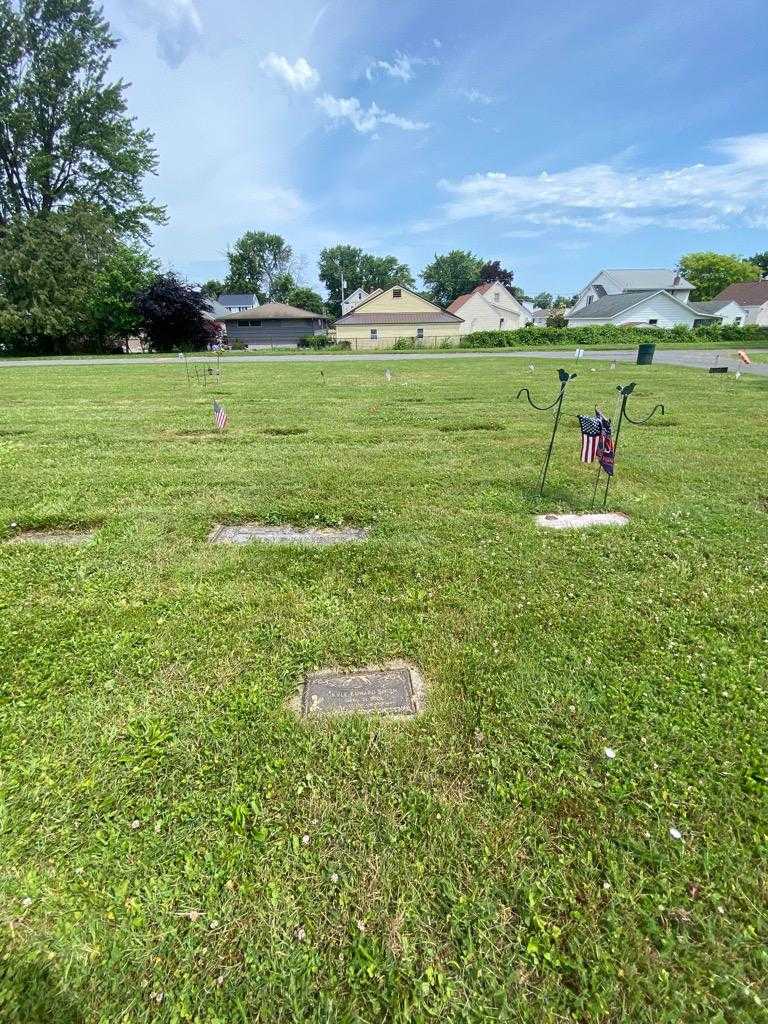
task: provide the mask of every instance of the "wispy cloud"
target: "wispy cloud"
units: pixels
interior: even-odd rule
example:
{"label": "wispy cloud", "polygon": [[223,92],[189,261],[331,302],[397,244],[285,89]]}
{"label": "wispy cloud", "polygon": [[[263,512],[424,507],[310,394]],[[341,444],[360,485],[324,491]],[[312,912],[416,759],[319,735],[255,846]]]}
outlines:
{"label": "wispy cloud", "polygon": [[195,0],[138,0],[132,10],[136,20],[150,26],[155,32],[158,52],[162,60],[172,68],[178,67],[203,38],[203,24]]}
{"label": "wispy cloud", "polygon": [[366,76],[369,81],[373,80],[377,73],[381,73],[408,83],[415,76],[415,69],[420,66],[429,65],[436,66],[440,62],[435,58],[413,57],[398,51],[392,61],[374,60],[369,63],[366,69]]}
{"label": "wispy cloud", "polygon": [[365,134],[372,133],[381,126],[386,125],[409,131],[420,131],[428,128],[429,124],[408,119],[379,108],[376,103],[372,103],[368,108],[364,108],[356,97],[339,98],[325,94],[314,101],[336,125],[348,122],[359,132]]}
{"label": "wispy cloud", "polygon": [[319,85],[320,76],[317,70],[311,66],[304,57],[299,57],[292,65],[286,57],[270,52],[261,60],[259,67],[267,73],[283,82],[293,90],[299,92],[311,91]]}
{"label": "wispy cloud", "polygon": [[494,101],[493,97],[475,88],[471,89],[464,89],[460,90],[460,94],[471,103],[486,105],[491,105]]}
{"label": "wispy cloud", "polygon": [[721,139],[709,148],[720,157],[719,161],[665,169],[636,169],[605,164],[585,164],[568,170],[529,176],[492,172],[469,176],[457,181],[440,181],[439,186],[449,197],[443,209],[444,221],[454,221],[478,217],[504,218],[543,228],[568,228],[619,234],[648,226],[706,231],[717,230],[735,223],[756,227],[768,217],[768,133]]}
{"label": "wispy cloud", "polygon": [[242,208],[247,209],[251,208],[261,211],[268,211],[272,220],[279,223],[291,220],[307,213],[309,208],[307,203],[296,189],[279,185],[264,185],[251,186],[245,189],[242,194]]}

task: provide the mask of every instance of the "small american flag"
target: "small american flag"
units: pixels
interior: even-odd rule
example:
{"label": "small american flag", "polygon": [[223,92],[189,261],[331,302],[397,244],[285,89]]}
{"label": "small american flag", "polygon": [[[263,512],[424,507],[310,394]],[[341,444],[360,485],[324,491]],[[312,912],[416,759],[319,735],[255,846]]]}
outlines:
{"label": "small american flag", "polygon": [[611,429],[611,422],[597,408],[594,416],[579,416],[582,436],[581,463],[591,463],[597,458],[602,469],[609,475],[613,475],[614,456]]}
{"label": "small american flag", "polygon": [[215,426],[220,430],[224,430],[228,425],[229,419],[225,409],[218,401],[214,400],[213,405],[213,411]]}

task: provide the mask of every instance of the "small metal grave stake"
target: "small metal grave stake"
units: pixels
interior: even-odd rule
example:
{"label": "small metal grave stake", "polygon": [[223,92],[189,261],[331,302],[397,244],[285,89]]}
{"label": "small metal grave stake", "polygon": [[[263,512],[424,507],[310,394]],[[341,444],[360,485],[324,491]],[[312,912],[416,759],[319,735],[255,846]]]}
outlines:
{"label": "small metal grave stake", "polygon": [[[614,439],[613,451],[615,460],[618,449],[621,426],[624,419],[635,425],[642,425],[649,421],[656,412],[660,410],[662,415],[665,415],[665,406],[659,402],[646,417],[638,420],[632,418],[626,411],[627,402],[637,385],[634,381],[625,386],[616,386],[619,393],[619,409]],[[603,508],[606,507],[610,484],[612,479],[612,475],[607,475],[607,480],[603,498]],[[591,509],[594,505],[601,468],[598,464]]]}
{"label": "small metal grave stake", "polygon": [[553,428],[544,464],[540,476],[539,497],[542,497],[555,440],[556,433],[558,429],[565,392],[568,383],[578,375],[574,373],[571,374],[560,368],[558,372],[560,384],[560,390],[554,401],[548,405],[542,406],[537,405],[532,399],[528,388],[522,388],[517,392],[516,400],[525,393],[529,404],[538,411],[547,411],[556,408]]}

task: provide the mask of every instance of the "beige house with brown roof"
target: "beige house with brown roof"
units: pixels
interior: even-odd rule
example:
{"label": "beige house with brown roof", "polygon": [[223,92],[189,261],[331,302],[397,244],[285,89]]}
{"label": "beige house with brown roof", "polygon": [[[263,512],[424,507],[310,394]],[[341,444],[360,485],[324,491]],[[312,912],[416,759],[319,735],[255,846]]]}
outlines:
{"label": "beige house with brown roof", "polygon": [[445,310],[402,285],[375,292],[353,309],[335,322],[333,328],[337,341],[348,341],[354,349],[378,348],[401,339],[408,339],[430,341],[434,344],[459,338],[462,318]]}
{"label": "beige house with brown roof", "polygon": [[744,323],[768,326],[768,280],[757,280],[729,285],[716,296],[717,300],[733,301],[742,307],[746,315]]}

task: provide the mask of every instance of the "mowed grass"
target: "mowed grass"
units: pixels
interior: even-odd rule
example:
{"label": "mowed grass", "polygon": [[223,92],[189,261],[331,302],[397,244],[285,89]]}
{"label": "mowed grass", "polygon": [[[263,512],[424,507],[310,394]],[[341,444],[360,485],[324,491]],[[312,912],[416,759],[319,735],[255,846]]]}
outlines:
{"label": "mowed grass", "polygon": [[[766,475],[768,380],[654,367],[581,366],[569,392],[545,501],[534,490],[552,419],[513,397],[525,385],[541,404],[557,393],[556,367],[470,359],[392,364],[389,385],[381,363],[325,364],[299,364],[227,365],[220,387],[187,389],[183,366],[5,368],[0,385],[0,1020],[12,1022],[229,1022],[542,1021],[740,1022],[766,1020],[766,726],[768,481]],[[427,712],[406,723],[352,717],[307,725],[285,707],[306,670],[334,665],[359,666],[398,658],[420,665],[429,687]],[[623,426],[610,506],[632,517],[624,530],[539,532],[533,513],[588,508],[595,471],[579,464],[578,412],[614,408],[616,383],[639,382],[629,410],[638,418],[662,400],[668,413],[643,427]],[[368,543],[334,548],[207,545],[214,523],[248,522],[370,526]],[[84,548],[7,545],[20,527],[98,525],[97,539]],[[233,425],[223,438],[211,432],[213,393],[226,405]]]}

